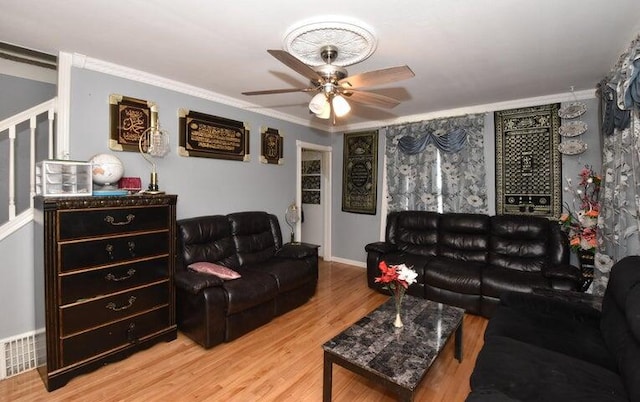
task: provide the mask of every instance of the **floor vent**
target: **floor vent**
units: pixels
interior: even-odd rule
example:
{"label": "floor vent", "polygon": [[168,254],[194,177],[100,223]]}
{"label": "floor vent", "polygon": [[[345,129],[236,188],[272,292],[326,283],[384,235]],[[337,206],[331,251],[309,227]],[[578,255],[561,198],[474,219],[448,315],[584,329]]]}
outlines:
{"label": "floor vent", "polygon": [[33,332],[5,339],[0,341],[0,350],[2,357],[0,364],[0,380],[6,378],[14,376],[21,373],[35,368],[39,365],[44,363],[45,355],[44,343],[45,339],[43,330],[39,332]]}

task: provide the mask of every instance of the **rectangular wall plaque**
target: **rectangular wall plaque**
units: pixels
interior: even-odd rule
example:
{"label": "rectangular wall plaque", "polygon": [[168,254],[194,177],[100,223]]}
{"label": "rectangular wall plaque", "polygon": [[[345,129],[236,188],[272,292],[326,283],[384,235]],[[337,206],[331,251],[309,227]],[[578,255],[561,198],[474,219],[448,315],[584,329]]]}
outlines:
{"label": "rectangular wall plaque", "polygon": [[116,151],[139,151],[138,145],[140,137],[144,131],[153,126],[157,126],[157,107],[155,103],[143,100],[115,94],[109,95],[110,113],[110,130],[109,149]]}
{"label": "rectangular wall plaque", "polygon": [[345,133],[344,136],[342,203],[342,211],[376,215],[377,193],[377,157],[378,131],[367,131],[369,132],[349,133]]}
{"label": "rectangular wall plaque", "polygon": [[249,128],[242,122],[192,111],[179,109],[179,146],[178,151],[181,156],[192,156],[243,161],[249,161]]}
{"label": "rectangular wall plaque", "polygon": [[283,137],[277,129],[262,127],[261,132],[261,151],[260,160],[262,163],[273,164],[283,164]]}
{"label": "rectangular wall plaque", "polygon": [[559,131],[560,121],[558,114],[559,104],[546,105],[495,112],[496,152],[496,214],[536,215],[556,218],[561,212],[561,156],[558,150],[560,139]]}

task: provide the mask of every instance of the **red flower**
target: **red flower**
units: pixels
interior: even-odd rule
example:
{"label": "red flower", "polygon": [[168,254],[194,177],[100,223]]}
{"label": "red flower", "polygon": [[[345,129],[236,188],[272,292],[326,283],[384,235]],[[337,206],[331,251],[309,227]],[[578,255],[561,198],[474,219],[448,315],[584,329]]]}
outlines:
{"label": "red flower", "polygon": [[388,266],[384,260],[379,263],[379,268],[382,273],[381,277],[376,277],[375,280],[376,283],[381,283],[388,284],[398,280],[398,273],[395,266]]}

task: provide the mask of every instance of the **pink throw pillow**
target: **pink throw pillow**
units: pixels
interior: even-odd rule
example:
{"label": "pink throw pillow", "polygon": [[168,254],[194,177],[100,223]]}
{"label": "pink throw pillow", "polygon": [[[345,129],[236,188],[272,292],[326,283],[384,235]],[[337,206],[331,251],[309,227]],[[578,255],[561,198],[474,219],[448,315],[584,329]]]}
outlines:
{"label": "pink throw pillow", "polygon": [[214,275],[224,280],[230,280],[240,278],[241,276],[240,274],[233,270],[223,266],[209,262],[197,262],[189,265],[188,264],[188,268],[201,273]]}

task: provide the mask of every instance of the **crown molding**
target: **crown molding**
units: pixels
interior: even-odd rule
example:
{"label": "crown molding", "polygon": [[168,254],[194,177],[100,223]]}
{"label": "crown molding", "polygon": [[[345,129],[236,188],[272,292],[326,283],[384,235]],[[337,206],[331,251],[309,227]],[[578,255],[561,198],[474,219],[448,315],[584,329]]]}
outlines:
{"label": "crown molding", "polygon": [[85,55],[74,53],[72,65],[74,67],[98,72],[147,84],[252,112],[307,127],[316,129],[330,133],[365,130],[418,121],[469,114],[493,112],[493,111],[541,105],[558,102],[567,102],[595,98],[595,89],[561,93],[537,97],[527,98],[437,111],[400,117],[394,119],[369,121],[361,123],[349,124],[328,127],[310,120],[301,119],[272,109],[268,109],[252,103],[246,102],[211,91],[124,66],[89,57]]}
{"label": "crown molding", "polygon": [[586,90],[562,93],[493,103],[437,111],[400,117],[395,119],[381,120],[355,124],[344,125],[339,127],[343,131],[357,131],[383,127],[387,126],[439,118],[459,116],[468,114],[485,113],[503,110],[542,105],[553,103],[558,103],[575,101],[579,100],[592,99],[596,97],[596,89]]}
{"label": "crown molding", "polygon": [[292,123],[329,132],[332,130],[321,124],[315,124],[307,120],[296,118],[284,113],[271,109],[265,109],[264,107],[248,102],[240,101],[237,99],[191,85],[169,79],[142,71],[120,65],[89,57],[82,54],[74,53],[72,66],[76,68],[89,70],[122,78],[166,89],[199,98],[267,116]]}

